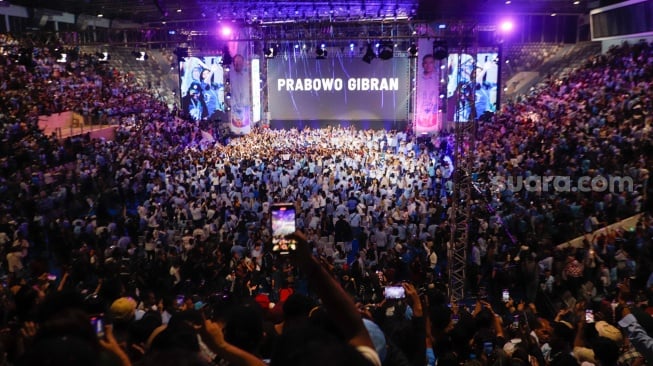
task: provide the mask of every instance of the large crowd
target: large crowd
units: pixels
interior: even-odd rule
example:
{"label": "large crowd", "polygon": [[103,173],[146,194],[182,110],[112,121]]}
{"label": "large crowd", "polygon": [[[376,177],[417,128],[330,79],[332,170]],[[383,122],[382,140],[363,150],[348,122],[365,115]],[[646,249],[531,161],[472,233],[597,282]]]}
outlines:
{"label": "large crowd", "polygon": [[[447,295],[447,255],[453,186],[453,134],[447,130],[426,139],[408,132],[344,128],[271,130],[259,127],[250,134],[227,139],[213,131],[211,123],[182,120],[116,69],[82,53],[58,64],[55,50],[3,36],[0,60],[0,120],[3,143],[0,153],[0,238],[3,274],[0,360],[6,364],[164,364],[300,365],[305,364],[445,365],[550,364],[638,365],[652,359],[648,302],[653,294],[653,263],[649,252],[653,233],[648,167],[653,157],[652,135],[653,46],[640,41],[591,58],[563,80],[550,79],[547,87],[516,102],[507,102],[495,116],[477,121],[474,169],[466,287],[467,300],[451,304]],[[113,141],[83,135],[63,139],[42,135],[37,116],[66,110],[101,116],[117,127]],[[501,182],[537,176],[629,178],[633,186],[592,190],[521,189]],[[270,206],[281,201],[295,205],[298,250],[285,256],[271,251]],[[637,214],[641,214],[633,230],[597,230]],[[385,289],[392,284],[402,286],[405,298],[385,298]],[[563,247],[557,245],[584,234],[583,247]]]}

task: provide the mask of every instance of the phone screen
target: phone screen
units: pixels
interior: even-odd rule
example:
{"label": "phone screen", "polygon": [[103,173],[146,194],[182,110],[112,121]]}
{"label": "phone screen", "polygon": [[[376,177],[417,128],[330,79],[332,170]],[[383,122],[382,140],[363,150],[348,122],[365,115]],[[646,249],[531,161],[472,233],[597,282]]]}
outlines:
{"label": "phone screen", "polygon": [[405,297],[405,291],[403,287],[401,286],[388,286],[384,288],[384,292],[385,298],[390,299],[401,299]]}
{"label": "phone screen", "polygon": [[594,323],[594,317],[593,310],[589,309],[587,309],[585,313],[585,322],[588,323]]}
{"label": "phone screen", "polygon": [[512,327],[516,329],[519,328],[519,315],[515,315],[514,314],[513,319]]}
{"label": "phone screen", "polygon": [[103,317],[100,315],[95,315],[97,316],[92,316],[90,319],[91,324],[98,338],[100,338],[104,337],[104,324]]}
{"label": "phone screen", "polygon": [[494,349],[494,346],[492,342],[484,342],[483,344],[483,348],[485,353],[487,356],[491,355]]}
{"label": "phone screen", "polygon": [[296,249],[296,242],[293,240],[287,239],[286,236],[296,231],[295,222],[295,209],[293,204],[274,204],[271,208],[271,218],[273,251],[284,254]]}
{"label": "phone screen", "polygon": [[510,295],[509,291],[510,290],[504,289],[502,293],[502,301],[504,302],[508,302],[510,299]]}
{"label": "phone screen", "polygon": [[177,306],[182,306],[184,302],[185,298],[185,296],[183,295],[178,295],[176,298],[176,302]]}

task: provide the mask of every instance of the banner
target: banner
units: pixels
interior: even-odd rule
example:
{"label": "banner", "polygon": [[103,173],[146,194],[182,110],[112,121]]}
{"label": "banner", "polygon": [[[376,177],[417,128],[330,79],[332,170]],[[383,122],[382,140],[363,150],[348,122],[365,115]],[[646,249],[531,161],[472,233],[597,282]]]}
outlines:
{"label": "banner", "polygon": [[441,70],[441,66],[446,64],[446,60],[436,60],[433,54],[433,40],[429,39],[420,39],[418,43],[419,57],[417,68],[415,95],[414,122],[415,130],[417,134],[438,132],[443,127],[443,104],[445,103],[444,96],[440,89],[440,81],[443,77]]}
{"label": "banner", "polygon": [[230,129],[233,134],[248,134],[251,130],[251,111],[252,105],[251,101],[250,74],[247,67],[245,59],[241,54],[236,54],[233,58],[233,63],[229,73],[229,83],[230,81],[229,98],[231,107],[230,120]]}

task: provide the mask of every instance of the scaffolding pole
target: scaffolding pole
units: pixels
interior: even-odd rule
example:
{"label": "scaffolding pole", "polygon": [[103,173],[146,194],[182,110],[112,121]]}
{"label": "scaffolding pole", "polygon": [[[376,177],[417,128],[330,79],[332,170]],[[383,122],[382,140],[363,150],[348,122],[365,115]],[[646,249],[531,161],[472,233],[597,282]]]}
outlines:
{"label": "scaffolding pole", "polygon": [[474,158],[476,114],[475,105],[477,45],[476,26],[468,24],[460,24],[456,34],[448,43],[458,47],[450,47],[449,51],[455,50],[458,56],[455,73],[452,77],[456,77],[457,81],[456,109],[454,113],[454,149],[453,153],[454,163],[452,202],[449,220],[450,230],[450,239],[448,245],[448,260],[449,298],[452,304],[464,299],[468,283],[467,274],[467,253],[470,247],[469,238],[469,225],[471,220],[472,192],[472,172],[474,165]]}

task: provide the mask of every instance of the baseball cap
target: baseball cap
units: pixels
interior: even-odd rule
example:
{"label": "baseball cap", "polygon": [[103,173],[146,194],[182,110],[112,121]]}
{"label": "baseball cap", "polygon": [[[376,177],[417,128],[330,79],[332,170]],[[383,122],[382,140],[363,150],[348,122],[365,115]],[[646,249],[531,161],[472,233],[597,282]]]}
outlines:
{"label": "baseball cap", "polygon": [[599,321],[595,323],[595,327],[600,337],[601,336],[607,338],[618,343],[622,342],[623,338],[621,331],[612,325],[604,321]]}
{"label": "baseball cap", "polygon": [[115,320],[130,320],[134,317],[137,304],[135,300],[129,297],[121,297],[114,301],[110,307],[110,311],[113,316]]}

